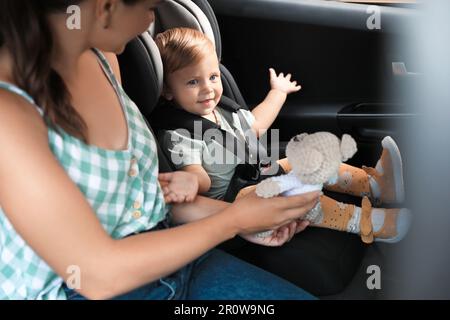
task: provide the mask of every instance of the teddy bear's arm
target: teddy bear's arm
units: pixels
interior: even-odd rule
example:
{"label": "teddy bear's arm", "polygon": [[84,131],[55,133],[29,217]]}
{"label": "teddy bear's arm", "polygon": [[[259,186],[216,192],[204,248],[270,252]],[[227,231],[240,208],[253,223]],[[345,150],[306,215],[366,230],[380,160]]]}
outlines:
{"label": "teddy bear's arm", "polygon": [[266,179],[257,185],[256,190],[256,194],[261,197],[268,198],[275,196],[292,189],[298,187],[299,183],[301,183],[295,175],[291,172],[288,174],[282,175]]}

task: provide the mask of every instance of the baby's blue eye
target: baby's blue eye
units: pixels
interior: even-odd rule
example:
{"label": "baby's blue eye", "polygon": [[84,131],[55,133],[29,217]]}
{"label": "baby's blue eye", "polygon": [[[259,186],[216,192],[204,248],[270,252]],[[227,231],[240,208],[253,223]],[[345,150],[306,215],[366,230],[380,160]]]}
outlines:
{"label": "baby's blue eye", "polygon": [[187,85],[197,85],[198,83],[198,81],[194,79],[189,81],[188,80]]}
{"label": "baby's blue eye", "polygon": [[218,75],[212,75],[210,78],[211,81],[216,81],[218,79]]}

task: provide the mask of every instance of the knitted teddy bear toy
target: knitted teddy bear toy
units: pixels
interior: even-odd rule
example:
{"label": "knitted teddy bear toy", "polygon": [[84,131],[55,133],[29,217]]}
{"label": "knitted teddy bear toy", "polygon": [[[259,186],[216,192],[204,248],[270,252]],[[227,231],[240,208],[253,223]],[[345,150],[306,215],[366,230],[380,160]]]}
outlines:
{"label": "knitted teddy bear toy", "polygon": [[[349,159],[356,153],[357,149],[355,140],[349,134],[344,134],[341,140],[333,134],[328,132],[318,132],[312,134],[302,133],[292,138],[288,144],[286,151],[287,159],[292,169],[288,174],[269,178],[262,181],[256,187],[256,194],[261,197],[268,198],[279,195],[287,196],[310,192],[318,190],[322,190],[324,183],[334,184],[337,181],[339,168],[341,164]],[[318,216],[318,210],[313,209],[303,218],[316,224]],[[258,236],[263,236],[264,232]]]}
{"label": "knitted teddy bear toy", "polygon": [[[366,194],[372,195],[373,189],[380,190],[378,197],[395,198],[393,191],[396,180],[398,185],[403,186],[401,167],[401,158],[397,147],[389,136],[382,140],[383,152],[376,168],[366,168],[361,169],[349,166],[342,172],[343,162],[352,157],[357,151],[356,143],[351,136],[344,134],[341,140],[333,134],[326,132],[318,132],[310,135],[304,133],[296,136],[288,143],[286,153],[288,162],[291,168],[288,174],[269,178],[264,180],[254,187],[257,195],[267,198],[279,195],[294,195],[319,190],[327,183],[327,189],[357,194],[363,197],[361,208],[354,205],[342,203],[328,197],[321,197],[316,206],[301,218],[310,222],[314,226],[360,234],[363,242],[370,243],[377,241],[392,243],[398,242],[407,234],[411,221],[411,212],[406,208],[389,209],[377,208],[372,208],[371,203]],[[270,230],[254,234],[258,237],[263,238],[269,237],[274,231]],[[249,187],[241,190],[242,196],[251,191]],[[398,194],[403,195],[402,186]]]}

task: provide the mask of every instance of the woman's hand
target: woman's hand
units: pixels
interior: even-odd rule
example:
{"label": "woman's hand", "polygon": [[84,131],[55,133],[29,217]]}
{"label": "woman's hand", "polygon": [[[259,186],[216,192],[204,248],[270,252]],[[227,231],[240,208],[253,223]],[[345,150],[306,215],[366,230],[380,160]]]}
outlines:
{"label": "woman's hand", "polygon": [[257,234],[239,235],[243,238],[250,242],[261,245],[268,246],[280,246],[291,240],[294,235],[302,231],[309,225],[309,221],[302,220],[298,220],[290,223],[290,224],[283,226],[278,229],[273,231],[273,232],[270,236],[262,238],[257,236]]}
{"label": "woman's hand", "polygon": [[[234,227],[238,230],[237,234],[244,236],[266,230],[278,230],[269,242],[274,243],[284,243],[292,237],[292,233],[291,228],[295,229],[295,233],[303,230],[307,225],[303,223],[298,224],[297,220],[301,218],[314,207],[319,199],[320,192],[312,192],[294,196],[280,197],[275,197],[268,199],[258,197],[253,191],[237,200],[224,211],[233,216]],[[281,227],[286,226],[290,229],[287,231],[282,228]],[[296,228],[293,228],[292,222],[296,222]],[[281,236],[279,233],[280,229],[282,232]],[[282,235],[288,231],[288,234]]]}
{"label": "woman's hand", "polygon": [[164,173],[159,174],[158,179],[161,185],[166,203],[177,203],[192,202],[195,198],[198,192],[199,185],[197,177],[193,174],[187,172],[181,171],[174,171],[176,172]]}
{"label": "woman's hand", "polygon": [[270,76],[270,81],[271,89],[274,90],[278,90],[286,94],[286,95],[295,92],[299,91],[302,87],[299,85],[297,85],[297,81],[291,81],[291,74],[287,74],[285,77],[283,73],[280,73],[278,76],[273,68],[269,68]]}

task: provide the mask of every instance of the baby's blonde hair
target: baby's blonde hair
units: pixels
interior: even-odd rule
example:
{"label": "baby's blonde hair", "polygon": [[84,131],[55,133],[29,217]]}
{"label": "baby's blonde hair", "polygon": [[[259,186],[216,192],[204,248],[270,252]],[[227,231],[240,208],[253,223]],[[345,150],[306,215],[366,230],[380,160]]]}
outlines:
{"label": "baby's blonde hair", "polygon": [[215,55],[215,48],[213,42],[208,37],[198,30],[187,28],[173,28],[157,35],[155,41],[160,52],[164,68],[164,77],[180,69],[197,63],[212,51]]}

